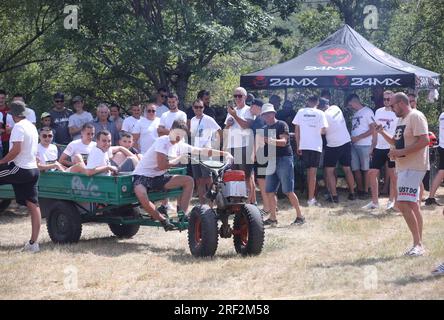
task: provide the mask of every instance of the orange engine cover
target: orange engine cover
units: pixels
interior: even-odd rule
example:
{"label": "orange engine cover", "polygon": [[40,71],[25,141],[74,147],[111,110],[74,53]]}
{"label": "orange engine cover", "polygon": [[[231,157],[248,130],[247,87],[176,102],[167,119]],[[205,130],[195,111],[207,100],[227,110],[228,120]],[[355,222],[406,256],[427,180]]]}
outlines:
{"label": "orange engine cover", "polygon": [[241,181],[245,181],[245,175],[244,171],[238,170],[229,170],[231,171],[226,171],[223,176],[223,182]]}

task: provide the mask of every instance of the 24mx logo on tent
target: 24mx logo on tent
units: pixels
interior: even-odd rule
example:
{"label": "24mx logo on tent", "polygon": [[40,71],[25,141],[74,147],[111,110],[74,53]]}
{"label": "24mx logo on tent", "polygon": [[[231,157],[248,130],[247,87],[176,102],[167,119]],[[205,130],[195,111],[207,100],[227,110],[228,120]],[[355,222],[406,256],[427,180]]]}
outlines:
{"label": "24mx logo on tent", "polygon": [[402,86],[400,82],[402,80],[400,79],[386,78],[382,79],[374,78],[353,78],[352,77],[350,86],[379,86],[377,85],[384,86]]}
{"label": "24mx logo on tent", "polygon": [[312,86],[316,87],[318,86],[317,82],[317,78],[303,78],[299,79],[295,78],[270,78],[270,86],[273,87],[305,87]]}

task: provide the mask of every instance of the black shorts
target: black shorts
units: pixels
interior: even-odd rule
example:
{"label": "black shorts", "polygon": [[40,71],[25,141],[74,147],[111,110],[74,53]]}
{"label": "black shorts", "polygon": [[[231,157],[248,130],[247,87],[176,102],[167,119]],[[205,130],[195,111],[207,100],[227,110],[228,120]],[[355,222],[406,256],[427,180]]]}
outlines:
{"label": "black shorts", "polygon": [[302,150],[302,160],[304,163],[306,168],[318,168],[320,163],[321,152],[316,151],[312,150]]}
{"label": "black shorts", "polygon": [[191,164],[193,178],[196,179],[206,178],[210,178],[211,177],[211,173],[210,169],[209,169],[198,163],[199,164]]}
{"label": "black shorts", "polygon": [[440,170],[444,170],[444,148],[438,147],[439,161],[439,167],[438,169]]}
{"label": "black shorts", "polygon": [[[251,159],[251,153],[249,152],[247,152],[248,147],[243,147],[241,148],[231,148],[230,151],[231,154],[234,158],[234,164],[230,167],[234,170],[239,170],[244,171],[246,179],[250,177],[253,170],[253,163]],[[247,155],[247,153],[250,153],[250,154]]]}
{"label": "black shorts", "polygon": [[265,179],[266,175],[266,169],[268,165],[268,162],[264,164],[260,164],[256,162],[254,164],[254,174],[256,179]]}
{"label": "black shorts", "polygon": [[388,167],[391,168],[395,168],[395,163],[394,161],[390,161],[388,154],[390,150],[388,149],[376,149],[376,147],[373,151],[373,155],[370,162],[370,169],[375,169],[379,170],[383,167],[384,167],[386,162],[388,162]]}
{"label": "black shorts", "polygon": [[324,159],[324,167],[336,168],[338,161],[341,166],[346,167],[351,167],[351,143],[349,142],[345,144],[337,147],[330,147],[326,146],[324,150],[325,150]]}
{"label": "black shorts", "polygon": [[147,189],[147,193],[149,191],[165,191],[165,190],[164,186],[171,180],[172,176],[173,175],[165,174],[158,176],[154,177],[150,177],[138,175],[134,175],[133,178],[133,186],[135,187],[138,185],[142,185]]}
{"label": "black shorts", "polygon": [[14,190],[16,201],[18,204],[26,206],[26,201],[28,201],[38,205],[38,195],[37,184],[39,177],[40,173],[37,168],[33,169],[24,169],[20,168],[12,162],[8,164],[4,164],[0,165],[0,185],[11,184]]}

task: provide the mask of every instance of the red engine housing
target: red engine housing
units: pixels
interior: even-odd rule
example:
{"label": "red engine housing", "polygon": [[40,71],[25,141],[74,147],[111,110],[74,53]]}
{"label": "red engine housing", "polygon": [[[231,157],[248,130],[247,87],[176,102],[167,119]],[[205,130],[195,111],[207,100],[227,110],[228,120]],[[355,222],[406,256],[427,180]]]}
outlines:
{"label": "red engine housing", "polygon": [[238,170],[228,170],[230,171],[226,171],[223,176],[223,182],[241,181],[245,181],[245,175],[244,171]]}

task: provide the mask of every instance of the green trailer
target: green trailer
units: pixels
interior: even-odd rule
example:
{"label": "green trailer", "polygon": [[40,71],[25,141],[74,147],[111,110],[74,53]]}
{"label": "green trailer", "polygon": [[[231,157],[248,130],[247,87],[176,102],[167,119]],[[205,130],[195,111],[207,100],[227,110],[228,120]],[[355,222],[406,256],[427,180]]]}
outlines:
{"label": "green trailer", "polygon": [[[46,218],[48,232],[52,241],[56,243],[75,243],[79,241],[84,223],[104,223],[108,224],[113,234],[120,238],[129,238],[135,235],[141,226],[161,226],[159,222],[151,219],[149,215],[141,213],[139,209],[139,203],[133,191],[132,177],[131,173],[123,173],[116,176],[104,176],[98,175],[92,176],[54,171],[42,173],[38,182],[39,200],[42,216]],[[0,189],[0,206],[4,209],[15,196],[11,185],[2,185]],[[176,189],[165,192],[149,192],[150,201],[176,198],[181,195],[182,189]],[[179,230],[187,229],[188,225],[183,216],[179,215],[170,220]],[[170,174],[186,174],[186,168],[175,168],[170,170]]]}

